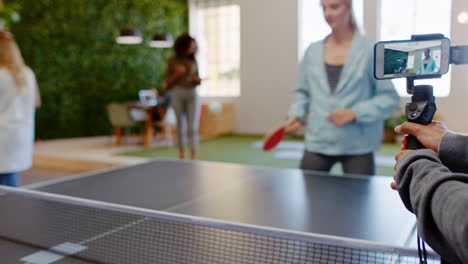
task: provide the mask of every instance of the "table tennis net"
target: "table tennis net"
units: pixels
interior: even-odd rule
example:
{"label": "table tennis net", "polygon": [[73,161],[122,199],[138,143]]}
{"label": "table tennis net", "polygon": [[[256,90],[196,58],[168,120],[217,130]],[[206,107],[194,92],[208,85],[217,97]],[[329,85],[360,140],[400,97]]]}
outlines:
{"label": "table tennis net", "polygon": [[[290,263],[294,264],[319,263],[419,263],[416,252],[402,249],[388,248],[310,234],[292,232],[211,220],[109,204],[26,190],[0,187],[0,238],[8,241],[33,247],[38,250],[50,250],[56,254],[69,255],[54,248],[65,243],[84,247],[86,249],[53,263],[136,263],[205,264],[209,263],[234,264],[263,264]],[[430,256],[428,263],[439,263],[437,256]]]}

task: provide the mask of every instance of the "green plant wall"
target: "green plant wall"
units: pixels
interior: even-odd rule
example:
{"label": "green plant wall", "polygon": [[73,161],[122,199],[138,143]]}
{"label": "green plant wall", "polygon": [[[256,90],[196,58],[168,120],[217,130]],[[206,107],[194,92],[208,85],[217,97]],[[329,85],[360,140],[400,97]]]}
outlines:
{"label": "green plant wall", "polygon": [[[16,3],[22,5],[21,22],[13,25],[12,31],[21,49],[26,62],[35,71],[42,97],[42,107],[36,112],[36,137],[43,139],[103,135],[112,133],[105,106],[112,101],[126,102],[138,99],[137,90],[154,87],[159,88],[165,69],[165,61],[172,54],[172,49],[152,49],[145,44],[158,32],[166,32],[174,36],[188,31],[188,8],[186,0],[14,0],[6,0],[5,4]],[[127,26],[138,28],[142,31],[144,42],[139,45],[119,45],[114,42],[119,33],[120,29]]]}

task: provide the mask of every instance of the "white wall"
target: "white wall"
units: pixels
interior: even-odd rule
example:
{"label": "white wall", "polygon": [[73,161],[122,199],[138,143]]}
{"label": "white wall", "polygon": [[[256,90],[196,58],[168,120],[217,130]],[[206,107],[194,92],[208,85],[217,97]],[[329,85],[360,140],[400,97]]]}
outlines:
{"label": "white wall", "polygon": [[378,40],[380,37],[379,31],[380,25],[380,20],[378,16],[376,16],[376,14],[380,9],[380,0],[364,0],[363,15],[364,13],[364,28],[365,32],[370,38],[374,40]]}
{"label": "white wall", "polygon": [[287,111],[292,99],[295,83],[298,64],[298,0],[239,0],[241,8],[241,96],[235,100],[235,121],[234,130],[239,133],[262,134],[276,126],[286,119]]}
{"label": "white wall", "polygon": [[[448,127],[452,130],[463,133],[468,133],[468,65],[451,65],[452,76],[451,85],[451,92],[448,98],[438,98],[437,103],[439,111]],[[451,35],[452,45],[468,45],[468,24],[460,24],[457,20],[458,13],[463,10],[468,11],[468,1],[464,0],[453,0],[452,13],[452,33]]]}
{"label": "white wall", "polygon": [[[235,100],[235,123],[234,128],[236,133],[262,134],[271,129],[285,120],[288,108],[292,99],[298,66],[298,17],[299,13],[298,0],[239,0],[241,8],[241,96]],[[448,98],[438,98],[437,102],[440,113],[450,129],[468,134],[468,120],[466,112],[468,112],[468,66],[452,66],[452,82],[451,93]],[[468,25],[462,25],[457,22],[458,13],[462,10],[468,11],[468,0],[453,0],[452,15],[452,45],[468,45]],[[376,16],[380,0],[365,0],[364,30],[374,39],[378,39],[379,18]],[[403,103],[408,100],[404,99]]]}
{"label": "white wall", "polygon": [[[438,113],[441,117],[443,122],[452,130],[461,133],[468,134],[468,117],[466,113],[468,112],[468,65],[450,65],[452,75],[450,96],[442,98],[436,98],[436,102],[438,109]],[[457,19],[459,12],[463,10],[468,11],[468,1],[464,0],[453,0],[452,11],[452,28],[451,36],[452,46],[457,45],[468,45],[468,25],[458,23]],[[410,98],[406,98],[402,100],[402,110],[405,104],[410,101]],[[420,81],[415,84],[423,84],[425,81]],[[434,87],[434,89],[438,89],[438,87]]]}

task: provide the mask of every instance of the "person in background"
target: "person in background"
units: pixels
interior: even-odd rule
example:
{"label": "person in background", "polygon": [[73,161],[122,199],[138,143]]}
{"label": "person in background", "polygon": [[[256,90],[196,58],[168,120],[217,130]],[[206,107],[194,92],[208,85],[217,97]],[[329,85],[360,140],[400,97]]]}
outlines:
{"label": "person in background", "polygon": [[426,49],[424,50],[424,54],[425,58],[420,62],[418,69],[418,74],[427,74],[434,73],[436,70],[436,64],[435,60],[431,57],[430,50],[431,49]]}
{"label": "person in background", "polygon": [[407,68],[407,59],[403,59],[402,62],[401,66],[397,69],[396,73],[406,74]]}
{"label": "person in background", "polygon": [[33,72],[24,62],[19,49],[11,34],[7,31],[1,31],[0,34],[0,185],[18,186],[17,173],[18,172],[28,169],[32,166],[32,161],[34,141],[34,118],[35,108],[39,107],[41,103],[37,83]]}
{"label": "person in background", "polygon": [[444,123],[434,121],[426,126],[414,123],[407,122],[395,128],[396,132],[402,134],[412,134],[423,144],[426,149],[412,150],[407,149],[408,137],[404,137],[402,144],[402,151],[396,155],[397,162],[395,166],[396,172],[394,177],[395,181],[390,185],[393,189],[398,190],[400,196],[407,209],[416,215],[418,224],[418,233],[447,263],[456,264],[468,263],[468,151],[468,136],[455,133],[448,130]]}
{"label": "person in background", "polygon": [[176,39],[173,47],[175,55],[168,60],[166,76],[163,83],[163,87],[165,91],[170,91],[171,95],[170,103],[174,110],[176,116],[177,124],[179,155],[180,160],[185,158],[185,140],[186,136],[185,129],[186,127],[188,140],[191,151],[191,159],[194,160],[197,158],[197,153],[199,145],[198,133],[199,121],[199,113],[200,109],[199,100],[196,87],[202,83],[198,73],[198,65],[195,56],[197,49],[197,44],[194,38],[187,34],[183,34]]}
{"label": "person in background", "polygon": [[383,130],[383,121],[395,111],[399,104],[399,97],[391,81],[379,81],[374,79],[373,72],[373,42],[359,33],[353,14],[351,0],[321,0],[323,14],[332,31],[325,39],[311,44],[305,53],[299,68],[299,75],[295,92],[295,97],[289,111],[289,118],[284,124],[285,132],[289,134],[295,134],[302,125],[306,125],[305,136],[305,150],[299,167],[304,170],[310,170],[329,171],[335,163],[342,162],[344,173],[371,175],[375,174],[374,153],[381,145]]}

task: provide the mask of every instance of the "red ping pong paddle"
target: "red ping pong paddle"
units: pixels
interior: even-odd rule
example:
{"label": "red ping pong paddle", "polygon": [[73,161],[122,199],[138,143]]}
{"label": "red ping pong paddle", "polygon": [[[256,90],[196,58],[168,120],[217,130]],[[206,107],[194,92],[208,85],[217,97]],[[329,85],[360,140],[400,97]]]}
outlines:
{"label": "red ping pong paddle", "polygon": [[278,143],[283,139],[285,131],[285,127],[283,126],[274,131],[273,133],[266,137],[265,141],[264,142],[263,149],[264,151],[268,151],[272,149],[277,146]]}

